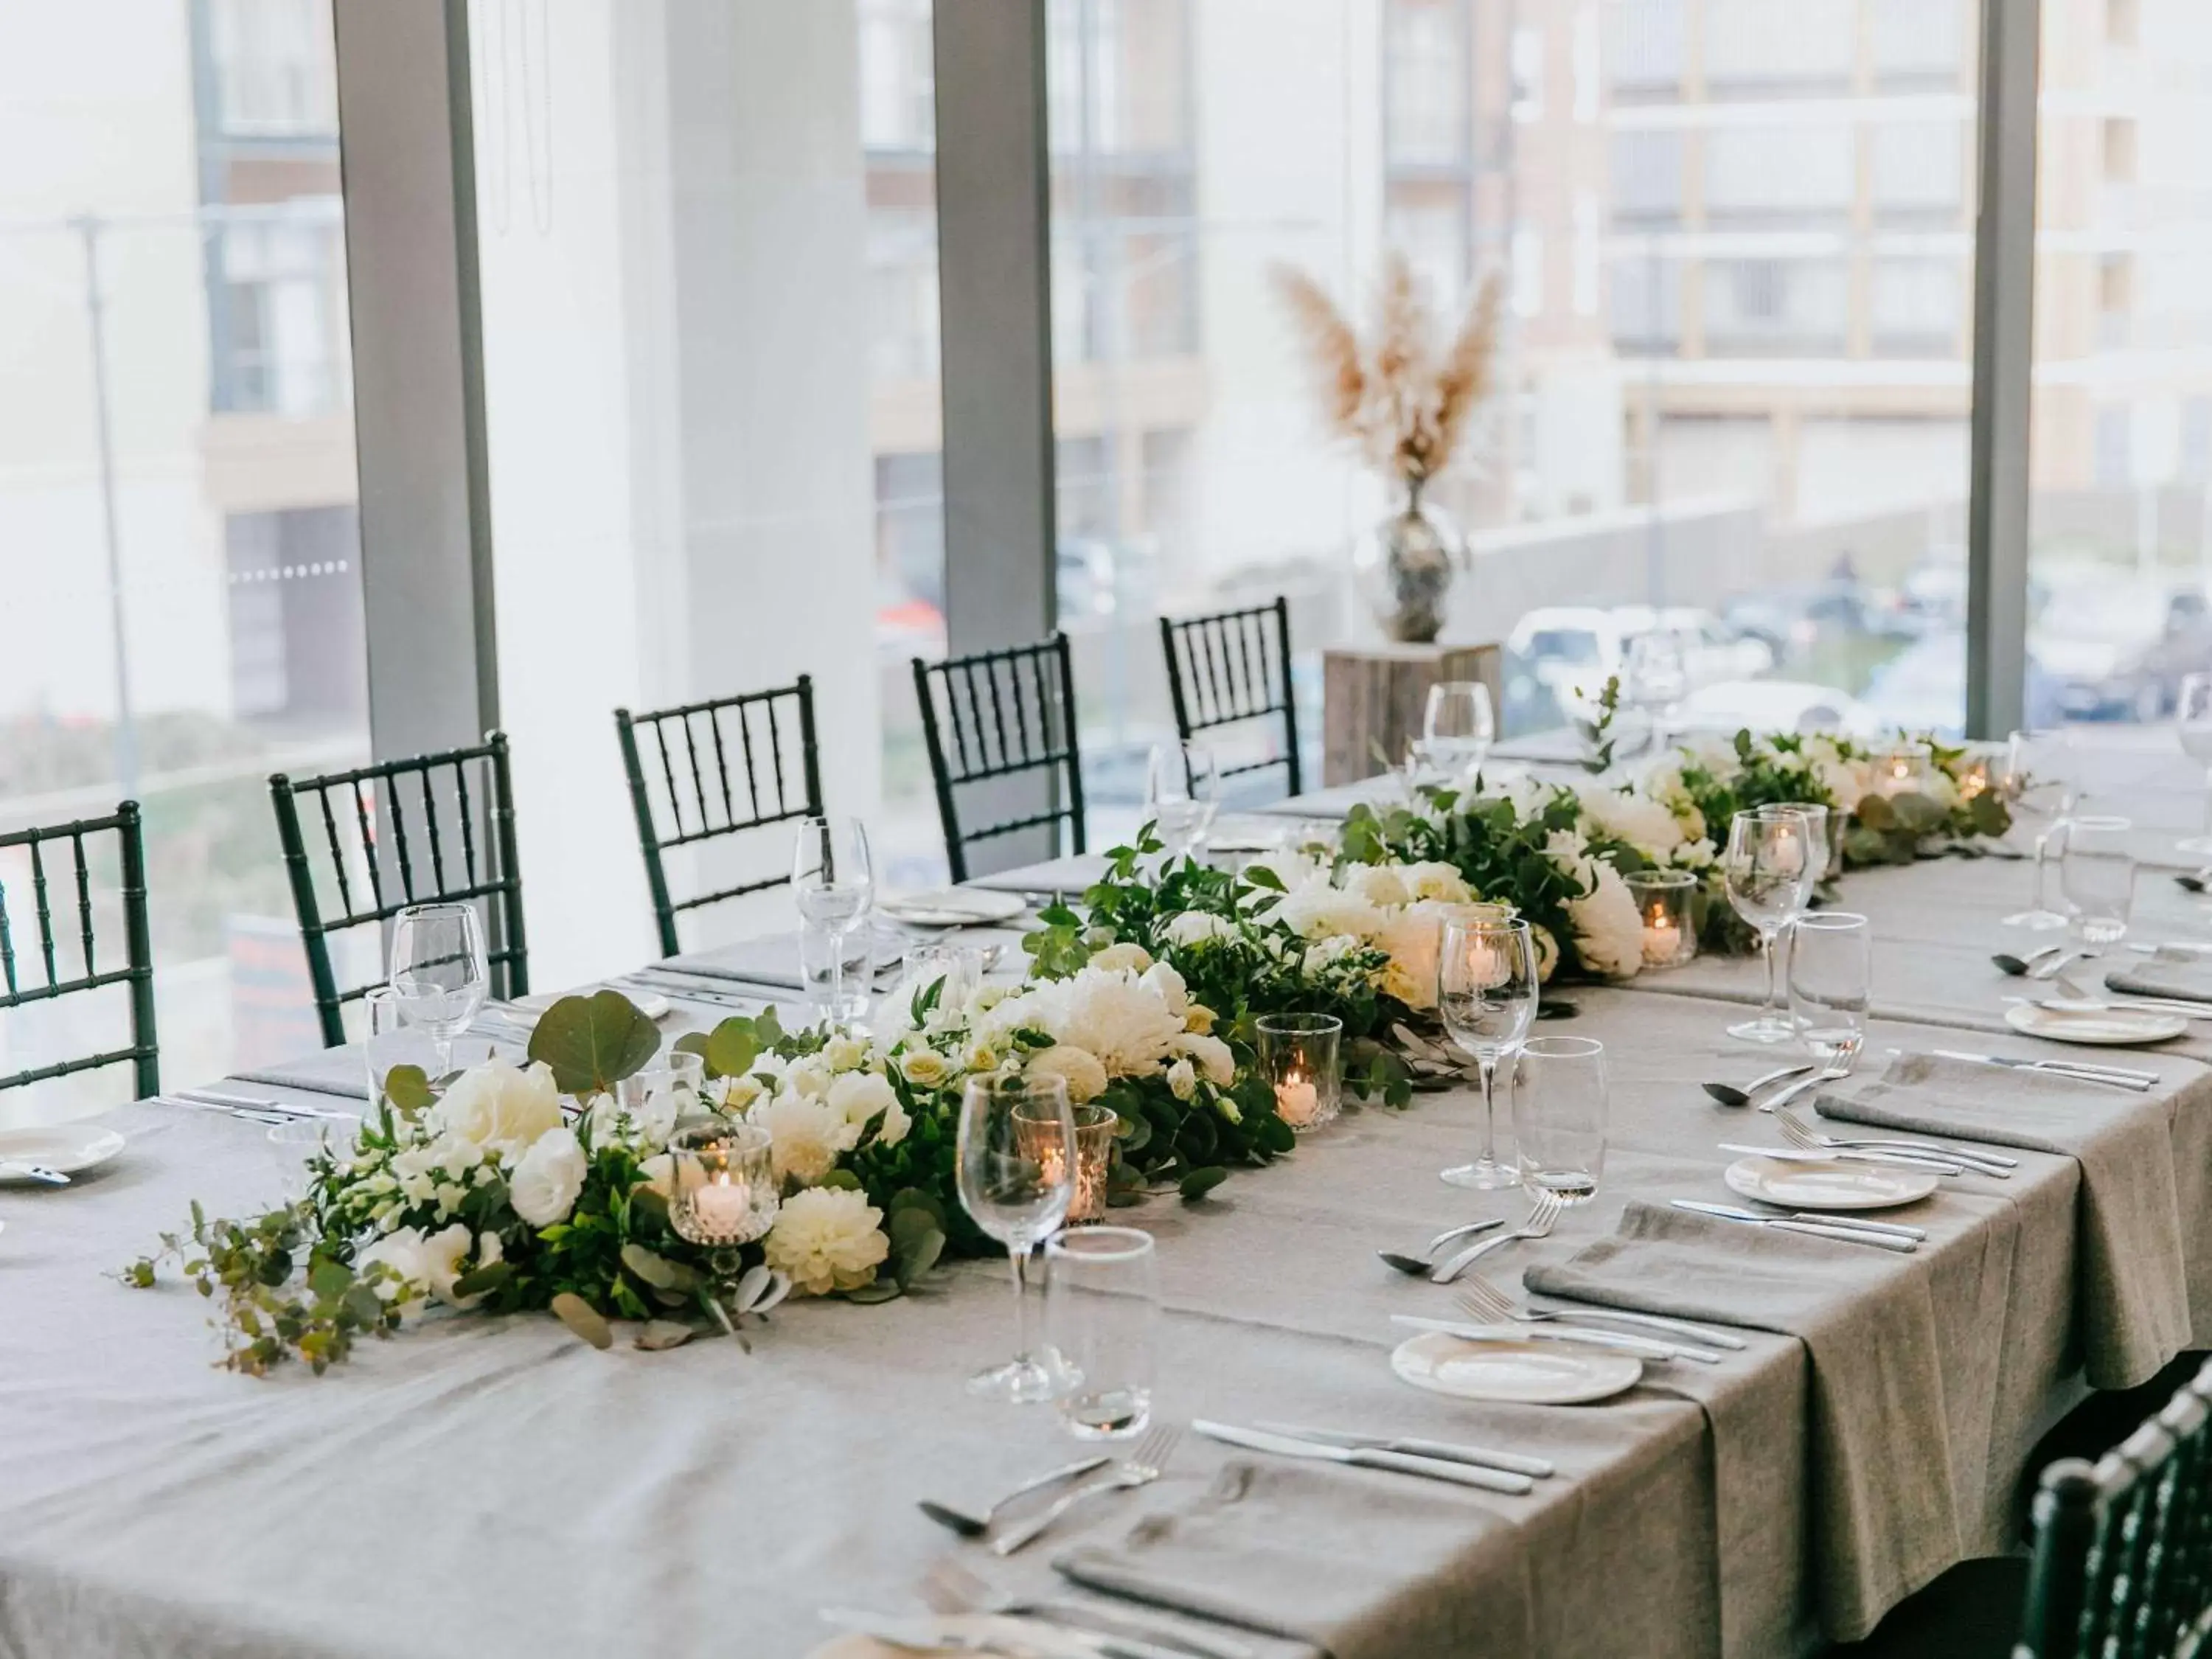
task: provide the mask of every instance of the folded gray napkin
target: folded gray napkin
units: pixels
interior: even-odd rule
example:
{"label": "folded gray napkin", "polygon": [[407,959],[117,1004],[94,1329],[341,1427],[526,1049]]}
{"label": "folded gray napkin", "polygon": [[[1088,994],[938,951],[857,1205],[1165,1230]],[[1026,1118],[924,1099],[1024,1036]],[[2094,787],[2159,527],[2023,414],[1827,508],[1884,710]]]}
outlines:
{"label": "folded gray napkin", "polygon": [[2076,1299],[2087,1380],[2100,1389],[2130,1387],[2147,1379],[2191,1342],[2187,1277],[2166,1091],[2138,1097],[2045,1073],[1988,1067],[1919,1054],[1895,1058],[1881,1075],[1821,1091],[1814,1103],[1820,1115],[1841,1121],[2069,1156],[2081,1165]]}
{"label": "folded gray napkin", "polygon": [[1470,1594],[1475,1586],[1526,1582],[1523,1574],[1498,1571],[1497,1551],[1521,1548],[1516,1528],[1494,1501],[1462,1488],[1381,1472],[1237,1460],[1225,1465],[1207,1492],[1177,1510],[1150,1513],[1116,1546],[1082,1545],[1054,1559],[1057,1571],[1087,1588],[1297,1643],[1337,1659],[1415,1654],[1524,1654],[1528,1608],[1498,1605],[1494,1595]]}
{"label": "folded gray napkin", "polygon": [[2196,953],[2162,951],[2150,956],[2139,957],[2108,971],[2104,981],[2107,989],[2124,994],[2212,1002],[2212,957]]}
{"label": "folded gray napkin", "polygon": [[[1536,1265],[1523,1275],[1529,1291],[1592,1304],[1786,1334],[1803,1341],[1809,1354],[1811,1469],[1816,1574],[1824,1631],[1835,1640],[1857,1639],[1892,1606],[1969,1552],[1961,1523],[1929,1267],[1923,1259],[1807,1236],[1779,1233],[1632,1200],[1614,1237],[1593,1243],[1564,1263]],[[1796,1435],[1796,1422],[1736,1423],[1733,1433]]]}
{"label": "folded gray napkin", "polygon": [[[753,937],[712,951],[669,960],[663,965],[673,970],[705,977],[791,989],[805,988],[799,965],[799,934],[793,931]],[[872,932],[872,987],[880,988],[896,982],[903,950],[915,942],[910,937],[878,926]]]}
{"label": "folded gray napkin", "polygon": [[1099,854],[1077,854],[970,878],[969,885],[993,890],[1024,893],[1049,893],[1073,898],[1105,877],[1109,860]]}
{"label": "folded gray napkin", "polygon": [[231,1074],[231,1080],[338,1097],[364,1102],[370,1097],[362,1051],[356,1046],[326,1051],[324,1056]]}

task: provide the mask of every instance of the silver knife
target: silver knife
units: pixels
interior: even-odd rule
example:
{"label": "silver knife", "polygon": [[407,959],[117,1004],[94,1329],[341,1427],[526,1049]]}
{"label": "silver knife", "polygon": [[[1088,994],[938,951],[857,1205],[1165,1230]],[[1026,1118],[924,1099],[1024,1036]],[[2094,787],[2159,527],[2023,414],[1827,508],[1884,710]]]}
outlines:
{"label": "silver knife", "polygon": [[1842,1225],[1855,1230],[1882,1234],[1923,1242],[1929,1237],[1925,1229],[1902,1224],[1883,1222],[1856,1216],[1844,1217],[1835,1212],[1800,1211],[1790,1212],[1787,1219],[1820,1224]]}
{"label": "silver knife", "polygon": [[[1600,1304],[1568,1301],[1567,1306],[1531,1310],[1554,1318],[1608,1320],[1686,1338],[1692,1342],[1718,1348],[1741,1350],[1748,1346],[1743,1339],[1726,1330],[1686,1320],[1631,1311]],[[1556,1295],[1554,1300],[1568,1300]]]}
{"label": "silver knife", "polygon": [[2142,1092],[2154,1086],[2159,1079],[2155,1073],[2090,1066],[2083,1063],[2024,1060],[1961,1051],[1933,1050],[1935,1056],[2004,1069],[2035,1072],[2088,1082],[2100,1083]]}
{"label": "silver knife", "polygon": [[242,1109],[297,1118],[355,1121],[364,1115],[361,1111],[345,1111],[274,1098],[233,1095],[206,1087],[171,1091],[168,1097],[186,1102],[234,1109]]}
{"label": "silver knife", "polygon": [[1705,1201],[1677,1199],[1670,1201],[1673,1207],[1736,1223],[1828,1238],[1838,1241],[1867,1244],[1903,1253],[1916,1253],[1919,1241],[1875,1232],[1838,1220],[1814,1223],[1765,1216],[1726,1206]]}
{"label": "silver knife", "polygon": [[1760,1157],[1787,1162],[1859,1162],[1882,1167],[1917,1170],[1956,1176],[1966,1172],[1964,1164],[1938,1154],[1922,1155],[1905,1152],[1881,1152],[1852,1149],[1822,1149],[1766,1146],[1740,1143],[1718,1143],[1718,1151]]}
{"label": "silver knife", "polygon": [[1367,1435],[1312,1428],[1265,1419],[1254,1426],[1266,1432],[1353,1449],[1377,1449],[1504,1470],[1535,1479],[1547,1479],[1555,1474],[1555,1467],[1549,1461],[1507,1452],[1413,1437]]}
{"label": "silver knife", "polygon": [[176,1094],[164,1094],[154,1098],[155,1103],[168,1104],[190,1109],[223,1115],[272,1126],[295,1121],[296,1117],[283,1112],[259,1109]]}
{"label": "silver knife", "polygon": [[1192,1431],[1207,1437],[1251,1450],[1387,1470],[1516,1495],[1525,1495],[1534,1490],[1532,1480],[1523,1474],[1378,1449],[1346,1447],[1194,1419]]}
{"label": "silver knife", "polygon": [[1393,1322],[1423,1330],[1454,1335],[1469,1341],[1536,1341],[1602,1348],[1654,1361],[1685,1359],[1717,1364],[1724,1356],[1717,1351],[1660,1342],[1620,1333],[1577,1327],[1504,1323],[1487,1324],[1474,1321],[1449,1321],[1411,1315],[1392,1315]]}
{"label": "silver knife", "polygon": [[[850,1608],[824,1608],[820,1615],[825,1622],[866,1634],[890,1646],[921,1652],[951,1650],[1007,1656],[1009,1659],[1037,1659],[1045,1650],[996,1631],[982,1635],[962,1629],[950,1620],[932,1615],[893,1615]],[[1054,1653],[1073,1648],[1103,1659],[1193,1659],[1189,1650],[1171,1648],[1131,1638],[1084,1630],[1049,1620],[1030,1620],[1038,1634],[1051,1637]],[[998,1615],[1003,1622],[1019,1615]]]}
{"label": "silver knife", "polygon": [[0,1160],[0,1178],[26,1179],[48,1185],[64,1186],[70,1184],[70,1177],[45,1165],[13,1160]]}

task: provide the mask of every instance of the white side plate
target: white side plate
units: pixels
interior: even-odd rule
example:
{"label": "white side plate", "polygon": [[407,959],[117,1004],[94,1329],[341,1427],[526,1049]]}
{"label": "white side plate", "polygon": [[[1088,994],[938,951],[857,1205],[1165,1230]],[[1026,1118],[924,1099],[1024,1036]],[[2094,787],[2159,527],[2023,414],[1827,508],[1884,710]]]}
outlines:
{"label": "white side plate", "polygon": [[514,1000],[513,1006],[533,1016],[541,1015],[559,1000],[569,995],[591,995],[602,988],[617,989],[650,1019],[657,1021],[669,1015],[672,1006],[665,997],[641,988],[627,986],[611,987],[587,986],[572,991],[533,994]]}
{"label": "white side plate", "polygon": [[1553,1343],[1467,1341],[1443,1333],[1424,1333],[1401,1344],[1392,1353],[1392,1369],[1400,1378],[1425,1389],[1462,1399],[1528,1404],[1576,1404],[1603,1400],[1634,1386],[1643,1376],[1643,1362],[1636,1358]]}
{"label": "white side plate", "polygon": [[[104,1163],[125,1149],[125,1137],[112,1129],[90,1125],[62,1124],[0,1131],[0,1163],[13,1161],[43,1166],[71,1176]],[[0,1176],[0,1186],[46,1186],[26,1176]]]}
{"label": "white side plate", "polygon": [[1740,1195],[1794,1210],[1859,1211],[1891,1207],[1919,1200],[1937,1190],[1937,1174],[1850,1160],[1801,1161],[1747,1157],[1729,1165],[1723,1177],[1730,1189]]}
{"label": "white side plate", "polygon": [[951,927],[1008,921],[1024,915],[1028,904],[1019,894],[970,887],[938,889],[909,894],[884,896],[877,902],[879,913],[895,921],[917,926]]}
{"label": "white side plate", "polygon": [[2039,1007],[2030,1004],[2015,1004],[2006,1010],[2007,1023],[2015,1030],[2032,1036],[2063,1042],[2104,1046],[2127,1046],[2162,1042],[2185,1034],[2190,1023],[2185,1017],[2149,1011],[2119,1008],[2078,1012]]}

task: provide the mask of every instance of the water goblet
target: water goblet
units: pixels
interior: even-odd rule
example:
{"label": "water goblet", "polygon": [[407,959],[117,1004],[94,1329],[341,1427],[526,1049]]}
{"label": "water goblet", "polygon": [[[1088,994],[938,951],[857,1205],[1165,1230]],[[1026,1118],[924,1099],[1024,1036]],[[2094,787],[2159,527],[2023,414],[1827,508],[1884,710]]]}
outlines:
{"label": "water goblet", "polygon": [[1475,1058],[1483,1104],[1483,1139],[1479,1156],[1471,1163],[1442,1170],[1441,1178],[1454,1185],[1485,1190],[1517,1183],[1518,1170],[1500,1163],[1496,1154],[1495,1073],[1499,1061],[1519,1048],[1533,1022],[1539,999],[1538,961],[1528,924],[1511,919],[1449,920],[1443,927],[1439,952],[1437,1008],[1452,1040]]}
{"label": "water goblet", "polygon": [[1016,1303],[1017,1351],[1012,1359],[969,1379],[969,1392],[1016,1402],[1040,1401],[1054,1397],[1060,1378],[1031,1352],[1027,1276],[1031,1251],[1061,1226],[1073,1199],[1077,1151],[1075,1132],[1065,1083],[1060,1078],[989,1075],[970,1078],[965,1085],[956,1139],[956,1181],[963,1206],[981,1230],[1006,1246]]}

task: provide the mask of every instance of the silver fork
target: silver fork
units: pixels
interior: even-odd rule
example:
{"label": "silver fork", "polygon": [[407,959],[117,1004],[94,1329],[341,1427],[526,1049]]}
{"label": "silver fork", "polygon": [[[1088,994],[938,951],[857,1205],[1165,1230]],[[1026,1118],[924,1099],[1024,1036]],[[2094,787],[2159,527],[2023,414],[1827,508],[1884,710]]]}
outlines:
{"label": "silver fork", "polygon": [[1822,1068],[1777,1091],[1767,1099],[1759,1103],[1759,1110],[1767,1113],[1774,1113],[1802,1094],[1824,1084],[1843,1080],[1850,1075],[1850,1066],[1846,1064]]}
{"label": "silver fork", "polygon": [[1182,1652],[1213,1659],[1257,1659],[1254,1648],[1229,1638],[1194,1635],[1133,1609],[1109,1613],[1073,1601],[1022,1597],[981,1577],[951,1556],[933,1563],[923,1577],[921,1593],[933,1609],[942,1614],[974,1613],[1036,1618],[1062,1627],[1071,1626],[1113,1636],[1125,1630],[1142,1632]]}
{"label": "silver fork", "polygon": [[1536,1195],[1528,1215],[1521,1227],[1469,1246],[1431,1270],[1428,1275],[1432,1283],[1449,1284],[1481,1256],[1511,1242],[1540,1239],[1550,1235],[1565,1207],[1563,1200],[1548,1191]]}
{"label": "silver fork", "polygon": [[1130,1455],[1104,1474],[1059,1498],[1036,1517],[1021,1523],[994,1541],[990,1547],[1001,1557],[1009,1556],[1038,1537],[1071,1510],[1088,1499],[1110,1492],[1136,1487],[1158,1480],[1182,1433],[1180,1425],[1159,1425],[1152,1429],[1133,1448]]}
{"label": "silver fork", "polygon": [[1808,1150],[1828,1150],[1895,1153],[1956,1162],[1996,1178],[2008,1178],[2019,1160],[1995,1153],[1968,1150],[1928,1141],[1841,1138],[1818,1132],[1788,1112],[1775,1113],[1777,1125],[1786,1140]]}
{"label": "silver fork", "polygon": [[1586,1310],[1540,1310],[1521,1305],[1503,1288],[1479,1274],[1467,1279],[1457,1298],[1462,1307],[1481,1322],[1516,1322],[1576,1323],[1612,1322],[1677,1335],[1684,1339],[1723,1348],[1741,1350],[1747,1346],[1742,1338],[1710,1327],[1668,1317],[1593,1306]]}

